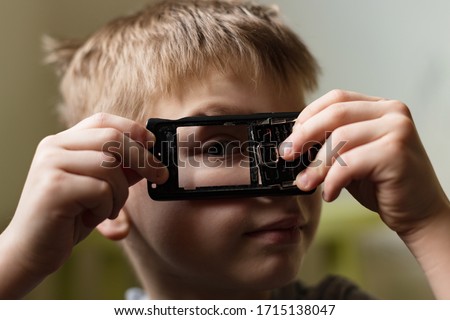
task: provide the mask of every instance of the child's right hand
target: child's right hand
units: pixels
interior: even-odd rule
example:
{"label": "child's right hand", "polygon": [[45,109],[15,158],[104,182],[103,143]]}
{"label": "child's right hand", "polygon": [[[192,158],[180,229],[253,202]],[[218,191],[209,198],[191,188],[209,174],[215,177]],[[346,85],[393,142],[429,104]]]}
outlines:
{"label": "child's right hand", "polygon": [[0,298],[16,298],[24,295],[49,274],[58,269],[69,256],[74,245],[86,237],[102,220],[115,218],[127,200],[129,187],[144,178],[159,184],[167,180],[168,172],[144,146],[154,142],[154,136],[146,128],[131,120],[108,114],[96,114],[67,130],[42,140],[37,149],[23,190],[17,210],[9,226],[0,236],[0,269],[2,273],[0,287]]}

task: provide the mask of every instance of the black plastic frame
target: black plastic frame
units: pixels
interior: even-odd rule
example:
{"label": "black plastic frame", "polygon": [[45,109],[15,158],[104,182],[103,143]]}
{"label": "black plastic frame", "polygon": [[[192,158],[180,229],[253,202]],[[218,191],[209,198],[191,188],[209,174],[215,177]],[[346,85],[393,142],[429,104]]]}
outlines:
{"label": "black plastic frame", "polygon": [[[233,197],[275,196],[288,195],[311,194],[316,190],[305,192],[292,185],[282,186],[255,185],[254,181],[249,185],[215,186],[199,187],[194,190],[186,190],[179,187],[178,182],[177,152],[177,140],[176,133],[178,127],[210,125],[246,125],[251,126],[256,124],[265,126],[269,125],[278,125],[283,123],[295,121],[299,114],[298,112],[283,112],[279,113],[264,113],[244,115],[204,116],[183,118],[176,120],[172,120],[156,118],[150,118],[147,123],[147,129],[154,133],[157,142],[149,150],[167,166],[169,171],[169,177],[166,183],[157,186],[148,180],[148,192],[150,197],[155,200],[174,200],[205,199]],[[311,159],[311,152],[301,156],[306,168]],[[252,164],[250,170],[255,170],[256,154],[248,154]],[[312,158],[314,158],[317,151],[317,147],[313,152]]]}

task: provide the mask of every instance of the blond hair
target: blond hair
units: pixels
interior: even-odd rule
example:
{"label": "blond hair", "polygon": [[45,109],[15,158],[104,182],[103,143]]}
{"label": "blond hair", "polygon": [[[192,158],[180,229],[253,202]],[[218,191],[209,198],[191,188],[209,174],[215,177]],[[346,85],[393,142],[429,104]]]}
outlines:
{"label": "blond hair", "polygon": [[57,41],[50,38],[45,38],[44,45],[47,52],[46,62],[54,64],[61,79],[60,89],[62,100],[59,110],[63,122],[69,126],[96,112],[109,112],[136,120],[145,118],[149,111],[147,107],[153,101],[182,88],[191,79],[201,79],[212,67],[214,71],[226,74],[248,75],[255,83],[264,78],[269,79],[278,87],[295,86],[303,93],[314,89],[317,85],[317,75],[319,68],[314,58],[296,34],[281,21],[277,8],[239,0],[187,0],[183,1],[163,1],[150,6],[134,14],[113,20],[84,41]]}

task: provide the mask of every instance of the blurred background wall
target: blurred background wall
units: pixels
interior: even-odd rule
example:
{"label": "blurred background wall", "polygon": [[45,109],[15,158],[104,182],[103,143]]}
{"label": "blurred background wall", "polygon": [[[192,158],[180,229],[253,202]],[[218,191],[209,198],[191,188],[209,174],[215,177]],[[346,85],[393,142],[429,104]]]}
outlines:
{"label": "blurred background wall", "polygon": [[[448,147],[450,108],[450,19],[450,2],[444,0],[416,1],[401,0],[359,1],[343,0],[337,1],[276,0],[261,2],[270,3],[277,2],[288,23],[299,33],[319,60],[323,70],[319,89],[310,99],[315,98],[334,88],[347,89],[404,101],[410,106],[421,137],[447,194],[450,189],[450,153]],[[83,38],[110,19],[120,14],[132,12],[150,1],[104,0],[89,1],[47,0],[32,1],[20,0],[11,1],[1,0],[0,5],[0,131],[2,138],[0,142],[1,157],[0,176],[0,230],[4,228],[13,215],[36,146],[43,137],[61,130],[53,110],[58,98],[57,82],[50,68],[42,65],[40,38],[45,34],[67,38]],[[325,207],[319,235],[300,275],[306,282],[313,283],[329,272],[342,274],[352,279],[378,297],[388,299],[431,298],[429,289],[416,263],[402,243],[378,221],[376,215],[366,211],[344,194],[338,201]],[[27,298],[111,298],[122,299],[123,290],[136,283],[117,247],[95,234],[77,247],[70,261],[58,272],[50,277]]]}

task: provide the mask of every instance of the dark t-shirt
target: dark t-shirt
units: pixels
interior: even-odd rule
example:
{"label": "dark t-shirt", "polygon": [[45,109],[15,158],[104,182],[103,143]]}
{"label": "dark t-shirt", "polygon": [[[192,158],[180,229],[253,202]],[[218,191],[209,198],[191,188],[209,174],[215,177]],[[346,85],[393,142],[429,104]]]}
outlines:
{"label": "dark t-shirt", "polygon": [[[336,276],[328,276],[318,284],[314,286],[307,286],[302,283],[303,282],[297,281],[279,289],[274,290],[272,293],[271,299],[276,300],[353,300],[374,299],[371,296],[363,291],[350,281],[342,277]],[[128,300],[133,300],[150,299],[143,290],[138,288],[132,288],[126,291],[125,298]]]}
{"label": "dark t-shirt", "polygon": [[343,277],[335,276],[328,276],[318,284],[314,286],[307,286],[298,281],[276,290],[273,293],[271,299],[286,300],[296,300],[300,299],[313,300],[355,300],[374,299],[369,294],[363,291],[353,283]]}

